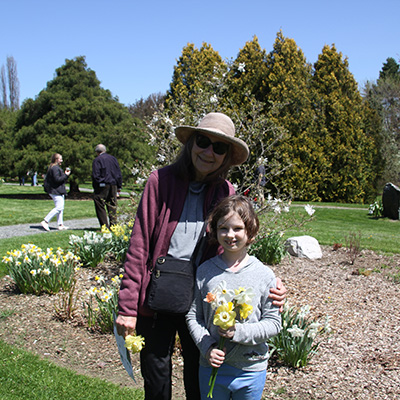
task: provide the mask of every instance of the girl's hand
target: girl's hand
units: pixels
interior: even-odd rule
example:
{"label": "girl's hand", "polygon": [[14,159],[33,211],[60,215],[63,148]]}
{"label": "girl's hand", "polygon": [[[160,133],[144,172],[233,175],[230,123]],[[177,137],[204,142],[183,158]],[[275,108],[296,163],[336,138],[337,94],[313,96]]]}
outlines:
{"label": "girl's hand", "polygon": [[212,367],[219,368],[223,363],[225,359],[225,351],[221,350],[216,347],[211,347],[207,353],[206,357],[209,363]]}
{"label": "girl's hand", "polygon": [[117,331],[119,335],[123,336],[124,338],[128,335],[134,335],[134,334],[136,327],[136,323],[137,319],[136,317],[132,317],[119,315],[116,320]]}
{"label": "girl's hand", "polygon": [[283,304],[284,306],[287,291],[280,278],[277,277],[276,280],[277,284],[277,288],[271,288],[270,291],[269,297],[274,300],[273,301],[273,305],[279,306],[279,310],[282,314],[283,310]]}
{"label": "girl's hand", "polygon": [[219,335],[228,339],[232,339],[234,337],[235,331],[236,330],[235,325],[225,330],[220,327],[219,326],[218,331]]}

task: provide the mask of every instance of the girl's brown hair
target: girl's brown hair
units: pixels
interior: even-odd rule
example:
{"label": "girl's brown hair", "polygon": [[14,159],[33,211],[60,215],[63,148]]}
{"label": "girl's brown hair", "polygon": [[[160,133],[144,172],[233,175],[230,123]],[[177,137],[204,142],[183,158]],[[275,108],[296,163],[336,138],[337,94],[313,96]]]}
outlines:
{"label": "girl's brown hair", "polygon": [[236,212],[240,217],[244,223],[248,239],[247,245],[253,242],[259,230],[259,220],[250,200],[246,197],[241,195],[232,195],[222,200],[214,209],[209,216],[208,220],[210,231],[210,239],[215,242],[217,239],[217,225],[219,220],[227,216],[232,212]]}

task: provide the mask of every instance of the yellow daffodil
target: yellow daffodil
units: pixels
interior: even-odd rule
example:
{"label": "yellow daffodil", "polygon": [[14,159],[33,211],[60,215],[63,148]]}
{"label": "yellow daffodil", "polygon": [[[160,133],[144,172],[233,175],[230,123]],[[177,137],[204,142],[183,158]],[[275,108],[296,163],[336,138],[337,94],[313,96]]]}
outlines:
{"label": "yellow daffodil", "polygon": [[240,318],[242,319],[246,319],[251,314],[253,310],[253,306],[245,303],[244,303],[240,305]]}
{"label": "yellow daffodil", "polygon": [[139,335],[137,336],[131,335],[127,335],[125,339],[125,347],[133,353],[135,353],[140,352],[145,345],[145,341],[143,337]]}
{"label": "yellow daffodil", "polygon": [[214,317],[213,324],[218,326],[225,330],[229,329],[231,327],[235,324],[236,313],[233,309],[233,304],[234,303],[230,302],[222,305],[218,307],[215,313]]}

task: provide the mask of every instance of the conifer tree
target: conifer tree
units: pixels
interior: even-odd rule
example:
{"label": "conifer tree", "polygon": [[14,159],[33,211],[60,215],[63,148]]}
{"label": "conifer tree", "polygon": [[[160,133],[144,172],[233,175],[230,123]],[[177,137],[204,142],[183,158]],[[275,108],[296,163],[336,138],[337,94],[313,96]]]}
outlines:
{"label": "conifer tree", "polygon": [[266,52],[259,44],[257,36],[254,36],[252,41],[246,42],[245,46],[240,50],[236,58],[230,66],[226,81],[227,88],[226,95],[226,101],[230,103],[232,108],[244,110],[248,109],[250,100],[248,96],[253,95],[257,101],[263,101],[263,94],[265,87],[265,80],[267,75],[265,57],[266,59]]}
{"label": "conifer tree", "polygon": [[277,125],[286,130],[287,136],[279,145],[279,151],[282,165],[292,165],[280,176],[280,187],[282,188],[286,186],[295,192],[296,197],[305,200],[320,200],[319,188],[321,167],[325,162],[324,155],[315,130],[315,115],[313,107],[314,95],[311,85],[311,66],[307,63],[303,53],[298,47],[293,39],[287,38],[279,31],[272,50],[267,57],[266,95],[264,101],[271,105],[268,111],[269,118]]}
{"label": "conifer tree", "polygon": [[363,128],[363,115],[362,100],[355,80],[348,68],[347,58],[343,59],[342,54],[337,52],[336,47],[325,45],[314,66],[313,84],[318,94],[318,104],[317,115],[320,132],[320,138],[327,159],[326,168],[327,173],[321,187],[321,199],[325,201],[364,202],[374,194],[373,183],[376,177],[373,164],[376,153],[376,148],[373,137],[367,135]]}
{"label": "conifer tree", "polygon": [[182,54],[178,60],[177,64],[174,68],[173,76],[169,91],[167,92],[166,105],[171,109],[181,104],[183,101],[188,109],[188,114],[195,111],[195,102],[191,101],[193,96],[198,96],[204,88],[205,81],[211,86],[214,78],[219,79],[225,73],[227,69],[226,65],[221,58],[218,52],[213,49],[208,43],[203,43],[199,51],[193,44],[190,43],[183,49]]}
{"label": "conifer tree", "polygon": [[[100,82],[97,78],[95,72],[88,68],[84,57],[78,57],[72,60],[66,60],[65,64],[56,70],[56,75],[39,94],[35,100],[31,99],[26,100],[19,111],[15,127],[15,144],[17,160],[14,166],[16,172],[33,169],[41,173],[45,173],[52,153],[62,153],[65,166],[71,166],[72,172],[70,180],[71,190],[78,190],[78,183],[90,180],[92,162],[95,155],[94,150],[95,144],[104,143],[110,153],[117,157],[121,164],[131,165],[135,159],[145,159],[149,157],[149,152],[145,143],[147,139],[134,123],[128,109],[111,96],[111,92],[100,87]],[[123,170],[126,179],[131,173],[128,168]]]}

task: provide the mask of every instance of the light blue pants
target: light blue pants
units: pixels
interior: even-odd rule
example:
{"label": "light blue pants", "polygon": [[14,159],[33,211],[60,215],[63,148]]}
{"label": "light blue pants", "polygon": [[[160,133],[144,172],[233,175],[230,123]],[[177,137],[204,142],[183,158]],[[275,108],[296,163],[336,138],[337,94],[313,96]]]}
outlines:
{"label": "light blue pants", "polygon": [[[217,376],[213,392],[212,400],[259,400],[261,399],[266,377],[266,370],[260,371],[244,371],[225,364],[223,364],[218,370]],[[203,400],[208,400],[207,397],[210,387],[209,386],[209,381],[212,369],[211,367],[206,367],[200,366],[199,375],[201,398]]]}
{"label": "light blue pants", "polygon": [[50,194],[50,195],[54,202],[55,206],[46,216],[44,219],[48,224],[54,216],[57,215],[57,222],[59,226],[64,224],[63,223],[63,219],[64,201],[65,203],[64,195],[58,195]]}

